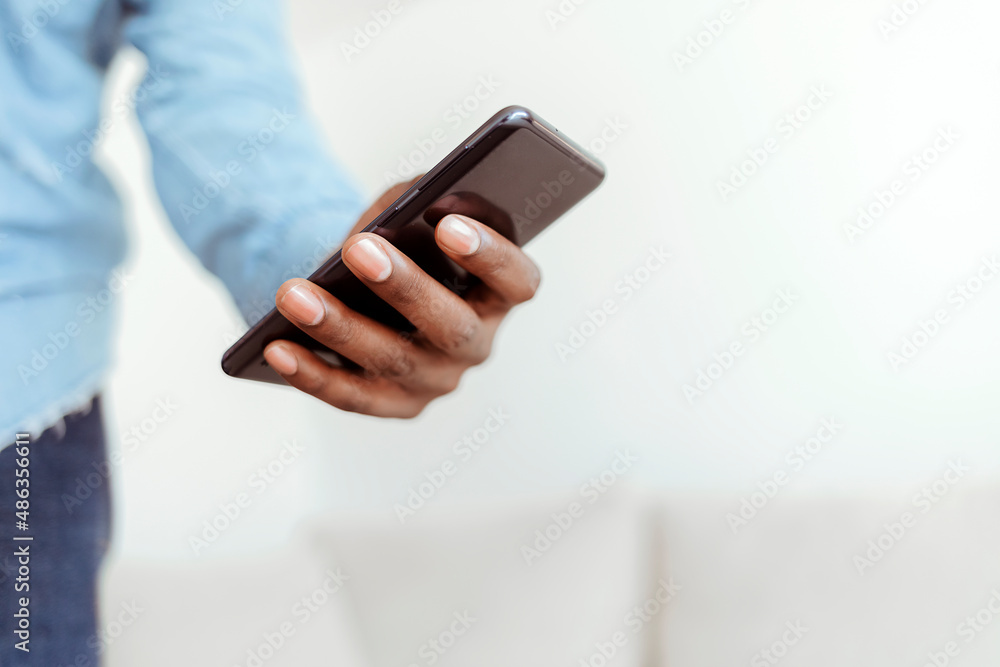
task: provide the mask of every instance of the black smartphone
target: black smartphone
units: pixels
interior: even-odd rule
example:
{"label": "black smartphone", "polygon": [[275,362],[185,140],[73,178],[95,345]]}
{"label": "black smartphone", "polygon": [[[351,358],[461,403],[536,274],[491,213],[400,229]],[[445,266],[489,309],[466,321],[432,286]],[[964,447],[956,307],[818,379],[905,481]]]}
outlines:
{"label": "black smartphone", "polygon": [[[414,261],[423,270],[460,296],[479,282],[441,252],[434,239],[434,227],[441,218],[452,213],[463,214],[487,225],[521,247],[599,186],[605,175],[603,164],[524,107],[512,106],[498,112],[362,230],[380,235]],[[355,368],[356,364],[317,342],[273,309],[226,352],[221,360],[224,372],[233,377],[283,384],[284,380],[269,367],[262,354],[265,347],[276,339],[290,340],[312,350],[330,363]],[[351,308],[400,331],[414,330],[412,324],[357,279],[344,264],[339,250],[308,278]]]}

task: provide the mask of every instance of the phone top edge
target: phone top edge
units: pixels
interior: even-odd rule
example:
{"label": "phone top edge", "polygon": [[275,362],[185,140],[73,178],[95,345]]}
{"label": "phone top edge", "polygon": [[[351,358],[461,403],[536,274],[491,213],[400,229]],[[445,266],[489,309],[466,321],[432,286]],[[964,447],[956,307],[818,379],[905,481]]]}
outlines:
{"label": "phone top edge", "polygon": [[531,124],[535,118],[534,114],[524,106],[507,106],[495,114],[464,141],[459,145],[466,150],[470,149],[483,140],[493,131],[503,125],[511,123],[527,126]]}
{"label": "phone top edge", "polygon": [[512,105],[500,110],[458,145],[429,171],[423,175],[395,200],[380,214],[360,231],[371,232],[381,226],[414,198],[418,191],[429,188],[453,163],[458,157],[480,144],[495,130],[506,124],[515,123],[530,126],[536,118],[526,107]]}
{"label": "phone top edge", "polygon": [[423,175],[396,199],[361,231],[370,232],[381,226],[415,197],[419,191],[429,188],[437,178],[447,171],[458,157],[480,145],[496,130],[504,126],[514,125],[539,132],[555,147],[561,150],[572,158],[579,161],[602,181],[607,173],[604,164],[578,144],[564,136],[554,127],[522,105],[511,105],[497,112],[443,158],[429,171]]}
{"label": "phone top edge", "polygon": [[532,125],[536,128],[554,145],[558,147],[575,159],[578,159],[602,181],[606,175],[606,169],[603,163],[588,151],[571,139],[562,134],[559,130],[540,117],[533,116],[531,120]]}

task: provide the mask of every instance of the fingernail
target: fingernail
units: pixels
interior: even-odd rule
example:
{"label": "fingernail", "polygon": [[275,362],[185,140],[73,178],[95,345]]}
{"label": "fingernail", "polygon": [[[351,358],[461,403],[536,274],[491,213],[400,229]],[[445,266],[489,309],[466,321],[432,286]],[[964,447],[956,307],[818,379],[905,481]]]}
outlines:
{"label": "fingernail", "polygon": [[481,241],[479,232],[457,215],[449,215],[440,220],[439,225],[442,229],[440,238],[443,245],[449,250],[457,254],[466,255],[472,254],[479,249]]}
{"label": "fingernail", "polygon": [[392,264],[388,256],[379,244],[369,238],[364,238],[350,247],[345,256],[351,264],[360,271],[363,276],[369,280],[379,282],[386,280],[392,272]]}
{"label": "fingernail", "polygon": [[299,283],[284,294],[280,302],[282,309],[293,318],[303,324],[314,325],[321,321],[325,313],[324,306],[318,297],[308,288]]}
{"label": "fingernail", "polygon": [[282,375],[292,375],[296,373],[297,369],[297,359],[284,345],[272,345],[265,350],[264,356],[270,366],[277,372]]}

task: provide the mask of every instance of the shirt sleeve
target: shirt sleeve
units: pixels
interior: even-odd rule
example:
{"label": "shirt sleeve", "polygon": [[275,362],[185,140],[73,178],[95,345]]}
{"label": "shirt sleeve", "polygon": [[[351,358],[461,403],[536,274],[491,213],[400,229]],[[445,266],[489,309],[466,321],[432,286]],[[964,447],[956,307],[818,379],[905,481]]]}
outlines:
{"label": "shirt sleeve", "polygon": [[287,278],[306,275],[339,245],[365,206],[343,169],[324,152],[322,139],[306,109],[298,87],[284,33],[284,18],[277,0],[148,0],[133,3],[134,13],[125,21],[124,38],[147,56],[148,73],[136,92],[136,113],[150,144],[154,181],[166,214],[180,236],[206,267],[225,283],[247,321],[252,324],[271,308],[277,287]]}

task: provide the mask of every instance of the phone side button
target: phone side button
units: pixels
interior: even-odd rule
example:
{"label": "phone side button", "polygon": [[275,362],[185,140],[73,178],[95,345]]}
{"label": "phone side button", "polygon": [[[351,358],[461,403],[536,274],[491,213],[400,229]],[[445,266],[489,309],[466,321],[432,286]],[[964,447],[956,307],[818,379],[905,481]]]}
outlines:
{"label": "phone side button", "polygon": [[488,136],[494,128],[491,125],[482,129],[473,136],[464,146],[464,150],[468,150]]}
{"label": "phone side button", "polygon": [[404,207],[413,200],[414,197],[420,193],[420,189],[415,189],[407,195],[396,205],[395,204],[394,210],[398,211]]}

